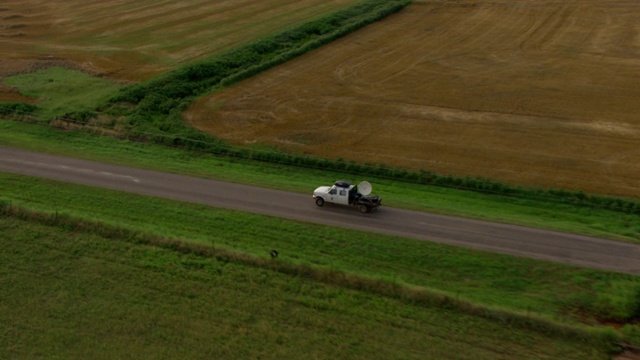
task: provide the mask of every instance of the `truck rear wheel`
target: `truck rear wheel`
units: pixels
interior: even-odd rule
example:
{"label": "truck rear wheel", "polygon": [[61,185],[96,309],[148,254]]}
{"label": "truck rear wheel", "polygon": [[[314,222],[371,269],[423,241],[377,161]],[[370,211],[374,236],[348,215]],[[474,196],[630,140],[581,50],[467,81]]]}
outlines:
{"label": "truck rear wheel", "polygon": [[361,213],[366,213],[370,212],[370,208],[366,205],[359,205],[359,209]]}
{"label": "truck rear wheel", "polygon": [[316,198],[315,202],[318,207],[319,207],[323,206],[324,202],[324,199],[320,197],[319,197],[317,198]]}

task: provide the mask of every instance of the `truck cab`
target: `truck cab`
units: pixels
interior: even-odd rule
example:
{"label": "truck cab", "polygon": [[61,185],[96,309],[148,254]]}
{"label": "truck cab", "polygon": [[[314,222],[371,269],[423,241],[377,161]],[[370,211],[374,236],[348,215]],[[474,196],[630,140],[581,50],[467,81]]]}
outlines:
{"label": "truck cab", "polygon": [[315,199],[322,198],[323,202],[327,202],[346,205],[349,205],[349,192],[356,187],[345,182],[338,181],[331,186],[323,186],[318,188],[314,191],[314,195]]}

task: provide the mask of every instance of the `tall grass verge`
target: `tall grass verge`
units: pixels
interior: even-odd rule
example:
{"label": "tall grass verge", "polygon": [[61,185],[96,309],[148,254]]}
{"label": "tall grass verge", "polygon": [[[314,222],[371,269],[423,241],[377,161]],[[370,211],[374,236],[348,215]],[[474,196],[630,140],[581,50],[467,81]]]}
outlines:
{"label": "tall grass verge", "polygon": [[365,360],[374,358],[414,360],[428,359],[491,360],[506,358],[531,359],[599,360],[608,358],[608,346],[547,335],[440,308],[420,306],[367,292],[352,290],[270,270],[166,249],[119,239],[107,239],[79,231],[70,231],[0,215],[0,286],[9,296],[0,296],[0,312],[0,359],[58,358],[71,359],[170,358],[193,359],[197,358],[226,359],[246,358],[275,359],[310,359],[342,358]]}
{"label": "tall grass verge", "polygon": [[[232,262],[273,271],[322,283],[397,299],[405,303],[428,307],[434,307],[491,320],[505,326],[526,329],[552,336],[558,336],[586,343],[595,344],[599,347],[614,351],[614,344],[622,341],[622,336],[611,328],[564,324],[531,314],[520,313],[503,309],[481,306],[426,288],[411,287],[386,280],[366,277],[333,269],[324,269],[304,264],[297,264],[281,260],[254,256],[219,247],[191,243],[178,239],[165,238],[99,222],[76,218],[65,214],[34,211],[17,206],[12,206],[9,201],[0,200],[0,216],[7,216],[75,232],[84,232],[100,236],[106,239],[116,239],[163,248],[183,254],[191,254],[206,258],[213,258],[226,262]],[[632,333],[633,328],[627,328],[626,333]]]}

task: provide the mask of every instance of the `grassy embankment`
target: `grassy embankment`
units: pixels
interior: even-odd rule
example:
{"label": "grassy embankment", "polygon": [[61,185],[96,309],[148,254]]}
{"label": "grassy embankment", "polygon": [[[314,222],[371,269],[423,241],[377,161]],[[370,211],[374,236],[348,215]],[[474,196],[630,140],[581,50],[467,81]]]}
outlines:
{"label": "grassy embankment", "polygon": [[4,325],[0,337],[0,358],[83,358],[102,359],[125,358],[227,358],[296,359],[300,358],[399,359],[528,359],[551,358],[574,359],[607,359],[608,345],[594,339],[586,340],[550,335],[448,310],[423,306],[365,291],[358,291],[312,281],[303,275],[286,274],[219,258],[180,253],[166,248],[143,245],[125,237],[104,237],[94,233],[48,226],[5,216],[0,218],[0,240],[4,249],[0,254],[0,289],[11,289],[10,296],[0,296],[0,322]]}

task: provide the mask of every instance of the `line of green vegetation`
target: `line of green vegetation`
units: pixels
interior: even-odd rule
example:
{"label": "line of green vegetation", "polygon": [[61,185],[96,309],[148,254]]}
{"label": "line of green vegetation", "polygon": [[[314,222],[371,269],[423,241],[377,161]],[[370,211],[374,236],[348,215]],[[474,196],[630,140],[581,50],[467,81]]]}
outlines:
{"label": "line of green vegetation", "polygon": [[611,331],[589,331],[580,339],[549,334],[440,308],[424,306],[399,299],[322,283],[309,278],[306,273],[286,273],[225,258],[142,243],[126,234],[107,237],[67,226],[51,227],[13,217],[0,216],[0,289],[11,289],[10,296],[0,296],[0,324],[0,358],[84,358],[99,359],[132,358],[156,359],[179,358],[237,359],[242,358],[278,359],[314,359],[337,358],[360,359],[521,359],[607,359],[613,350],[610,341],[618,337]]}
{"label": "line of green vegetation", "polygon": [[133,119],[145,123],[153,120],[155,115],[170,115],[174,109],[178,109],[189,103],[195,98],[211,92],[218,88],[225,87],[252,76],[297,57],[399,11],[411,2],[407,0],[365,0],[353,6],[309,22],[295,28],[289,29],[215,56],[165,73],[149,81],[124,88],[111,102],[124,102],[137,105],[135,115],[147,117],[146,119]]}
{"label": "line of green vegetation", "polygon": [[383,282],[408,291],[443,296],[461,303],[475,304],[485,311],[503,316],[513,322],[547,320],[549,324],[559,323],[596,325],[601,321],[613,321],[624,324],[637,320],[640,315],[640,278],[636,276],[574,267],[548,262],[489,253],[427,242],[318,225],[143,196],[0,173],[0,185],[2,189],[3,211],[8,214],[15,209],[44,214],[56,220],[71,217],[69,229],[84,220],[104,227],[122,229],[170,239],[181,239],[187,243],[206,246],[268,260],[270,249],[280,251],[279,261],[325,271],[331,271]]}
{"label": "line of green vegetation", "polygon": [[205,152],[189,151],[158,145],[95,135],[83,132],[52,129],[46,126],[13,121],[0,121],[0,144],[36,151],[70,156],[99,161],[261,186],[310,194],[316,186],[339,179],[368,180],[374,184],[375,191],[383,195],[385,206],[402,207],[420,210],[558,230],[634,242],[640,241],[640,217],[630,214],[623,214],[605,209],[584,207],[547,201],[542,199],[471,192],[452,187],[413,183],[348,173],[344,171],[311,168],[217,156]]}

